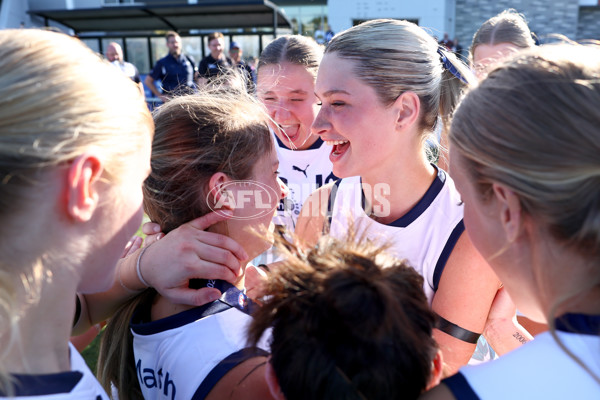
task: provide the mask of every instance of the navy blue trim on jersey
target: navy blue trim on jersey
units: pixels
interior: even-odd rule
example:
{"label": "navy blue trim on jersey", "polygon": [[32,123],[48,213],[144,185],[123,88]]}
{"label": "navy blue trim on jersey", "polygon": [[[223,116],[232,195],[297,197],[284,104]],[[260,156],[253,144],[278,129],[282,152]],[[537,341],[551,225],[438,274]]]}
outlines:
{"label": "navy blue trim on jersey", "polygon": [[255,357],[259,357],[261,356],[266,357],[270,354],[262,349],[255,347],[248,347],[231,354],[218,363],[209,373],[202,382],[194,394],[191,400],[204,400],[206,397],[218,382],[221,379],[230,371],[235,367],[243,362]]}
{"label": "navy blue trim on jersey", "polygon": [[[424,195],[415,206],[404,215],[398,219],[385,225],[403,228],[407,227],[425,212],[441,191],[446,181],[446,175],[443,170],[433,165],[438,171],[437,175],[432,183]],[[363,209],[365,209],[366,201],[364,191],[362,193],[362,199]],[[361,182],[362,184],[362,177]]]}
{"label": "navy blue trim on jersey", "polygon": [[600,336],[600,315],[577,314],[573,313],[569,313],[561,316],[555,320],[556,329],[564,332],[591,335],[596,336]]}
{"label": "navy blue trim on jersey", "polygon": [[251,313],[259,306],[246,296],[244,292],[227,282],[216,280],[207,280],[205,286],[218,288],[222,293],[221,297],[217,300],[199,307],[197,307],[154,321],[148,321],[149,317],[149,309],[152,305],[146,304],[140,305],[135,311],[130,323],[130,327],[136,334],[145,335],[149,335],[180,327],[201,319],[227,310],[231,308],[235,308],[247,314]]}
{"label": "navy blue trim on jersey", "polygon": [[445,384],[452,393],[457,400],[480,400],[480,397],[475,393],[462,373],[459,372],[454,375],[441,381]]}
{"label": "navy blue trim on jersey", "polygon": [[[328,223],[327,227],[330,227],[332,222],[333,213],[333,209],[335,201],[336,196],[339,189],[339,187],[342,181],[342,179],[337,179],[334,184],[333,184],[328,198],[327,215],[327,219]],[[324,225],[324,229],[326,228]]]}
{"label": "navy blue trim on jersey", "polygon": [[[20,374],[13,374],[11,375],[15,382],[14,390],[15,396],[44,396],[71,392],[83,377],[82,373],[78,371],[70,371],[53,374],[34,375]],[[8,396],[0,390],[0,396],[4,397]]]}
{"label": "navy blue trim on jersey", "polygon": [[[324,145],[324,141],[319,137],[318,138],[309,148],[300,150],[298,151],[308,150],[312,150],[320,148],[323,143]],[[276,139],[278,146],[289,150],[293,150],[286,146],[277,135],[274,135]]]}
{"label": "navy blue trim on jersey", "polygon": [[442,273],[449,258],[458,240],[465,230],[463,219],[456,225],[448,239],[443,249],[437,262],[434,270],[433,279],[433,287],[434,293],[438,288]]}

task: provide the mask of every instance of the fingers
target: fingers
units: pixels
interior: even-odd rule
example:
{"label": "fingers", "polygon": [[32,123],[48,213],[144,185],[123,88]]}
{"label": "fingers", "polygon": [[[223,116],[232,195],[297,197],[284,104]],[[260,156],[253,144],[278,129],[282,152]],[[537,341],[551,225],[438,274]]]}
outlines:
{"label": "fingers", "polygon": [[224,221],[232,217],[233,213],[229,210],[219,210],[218,212],[214,211],[203,216],[188,222],[188,226],[189,225],[199,230],[203,231],[218,222]]}
{"label": "fingers", "polygon": [[161,232],[161,228],[159,224],[152,222],[147,222],[143,224],[142,228],[142,232],[146,235],[153,235]]}
{"label": "fingers", "polygon": [[160,239],[165,236],[165,234],[161,232],[158,233],[150,235],[147,235],[144,241],[144,246],[146,247],[154,243]]}
{"label": "fingers", "polygon": [[125,258],[134,253],[141,247],[143,240],[142,238],[135,235],[134,235],[126,245],[123,252],[121,256],[121,258]]}

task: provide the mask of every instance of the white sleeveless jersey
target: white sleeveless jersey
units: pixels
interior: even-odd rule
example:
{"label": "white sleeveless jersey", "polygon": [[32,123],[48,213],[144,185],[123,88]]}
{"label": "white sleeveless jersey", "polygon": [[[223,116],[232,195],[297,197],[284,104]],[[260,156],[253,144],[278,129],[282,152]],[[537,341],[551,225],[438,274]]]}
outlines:
{"label": "white sleeveless jersey", "polygon": [[[443,381],[450,389],[457,399],[503,400],[508,399],[575,399],[579,400],[592,399],[600,399],[600,384],[560,347],[548,331],[536,336],[534,340],[513,351],[502,356],[496,360],[476,366],[461,367],[459,373]],[[586,333],[557,331],[558,336],[564,345],[585,365],[598,377],[600,377],[600,325],[596,323],[595,328]],[[600,316],[595,316],[596,322],[600,321]]]}
{"label": "white sleeveless jersey", "polygon": [[[319,138],[310,148],[303,150],[292,150],[286,147],[280,139],[271,131],[275,142],[275,146],[279,162],[279,178],[289,187],[289,192],[286,198],[281,200],[272,223],[278,226],[283,226],[288,232],[294,232],[297,219],[303,204],[307,197],[318,188],[337,179],[332,171],[332,164],[329,158],[331,146],[327,145]],[[271,248],[255,258],[252,262],[256,265],[273,263],[282,259],[275,248]]]}
{"label": "white sleeveless jersey", "polygon": [[268,346],[266,340],[261,340],[258,348],[246,348],[247,329],[252,317],[236,308],[232,308],[207,316],[202,313],[203,307],[199,307],[156,321],[130,325],[134,337],[133,344],[138,380],[145,399],[203,399],[222,376],[238,364],[252,357],[267,355]]}
{"label": "white sleeveless jersey", "polygon": [[[337,189],[337,193],[330,196],[332,202],[330,234],[337,238],[345,238],[352,220],[359,235],[364,233],[369,240],[390,244],[389,252],[399,258],[405,259],[424,279],[424,290],[430,304],[437,289],[442,272],[452,250],[464,230],[463,217],[463,207],[458,193],[451,178],[442,170],[438,170],[438,175],[423,197],[409,212],[399,219],[389,224],[378,223],[368,216],[364,209],[364,196],[360,177],[345,178],[333,187],[332,192]],[[385,185],[377,185],[372,189],[375,196],[385,200]]]}
{"label": "white sleeveless jersey", "polygon": [[[99,400],[108,400],[109,398],[79,353],[72,344],[69,343],[70,355],[71,371],[62,373],[43,375],[16,375],[14,376],[20,385],[17,389],[15,397],[10,397],[10,399],[26,400],[40,400],[44,399],[53,400],[78,400],[82,399]],[[0,399],[9,399],[9,397],[3,397],[0,393]]]}
{"label": "white sleeveless jersey", "polygon": [[337,179],[332,172],[332,164],[329,158],[331,146],[327,145],[319,138],[309,149],[301,150],[290,150],[272,133],[275,141],[275,145],[279,162],[279,177],[289,187],[289,193],[286,199],[281,201],[274,221],[275,225],[283,225],[290,231],[294,231],[296,222],[303,203],[310,194],[320,187]]}

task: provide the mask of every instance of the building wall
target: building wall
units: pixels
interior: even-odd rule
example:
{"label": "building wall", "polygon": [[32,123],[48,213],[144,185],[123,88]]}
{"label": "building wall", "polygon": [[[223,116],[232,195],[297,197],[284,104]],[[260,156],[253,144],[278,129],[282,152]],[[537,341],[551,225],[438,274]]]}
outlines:
{"label": "building wall", "polygon": [[378,18],[390,18],[414,20],[422,27],[429,28],[434,36],[442,37],[445,31],[453,36],[452,12],[449,18],[447,15],[447,0],[423,0],[419,2],[413,2],[393,0],[328,0],[328,7],[329,23],[332,29],[336,33],[349,28],[353,26],[353,20],[366,20]]}
{"label": "building wall", "polygon": [[577,32],[577,40],[588,39],[593,39],[600,40],[600,7],[581,7],[579,13],[579,20]]}
{"label": "building wall", "polygon": [[472,40],[473,35],[481,24],[491,17],[508,8],[514,8],[519,12],[525,15],[531,30],[542,39],[553,33],[562,34],[573,40],[578,39],[579,7],[579,0],[523,0],[517,7],[514,0],[456,0],[456,36],[465,47],[469,47]]}

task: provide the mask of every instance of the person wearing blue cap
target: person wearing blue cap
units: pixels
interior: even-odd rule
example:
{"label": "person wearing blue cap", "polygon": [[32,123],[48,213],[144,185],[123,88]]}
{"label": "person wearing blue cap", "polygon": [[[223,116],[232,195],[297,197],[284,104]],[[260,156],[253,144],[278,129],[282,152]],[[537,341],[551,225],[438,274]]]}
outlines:
{"label": "person wearing blue cap", "polygon": [[243,51],[238,42],[233,41],[230,46],[229,55],[235,66],[237,67],[244,77],[247,83],[248,91],[251,92],[253,91],[255,82],[255,72],[250,65],[247,64],[242,58]]}

